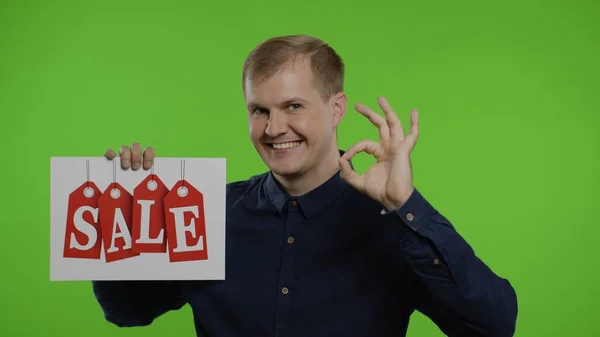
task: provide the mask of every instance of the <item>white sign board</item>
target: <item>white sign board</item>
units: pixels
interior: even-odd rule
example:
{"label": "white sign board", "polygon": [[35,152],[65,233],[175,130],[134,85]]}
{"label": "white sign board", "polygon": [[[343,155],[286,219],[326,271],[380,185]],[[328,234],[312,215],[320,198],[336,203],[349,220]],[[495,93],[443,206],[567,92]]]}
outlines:
{"label": "white sign board", "polygon": [[72,157],[52,157],[51,162],[51,182],[50,277],[52,281],[81,280],[223,280],[225,276],[225,244],[226,160],[222,158],[156,158],[152,170],[122,170],[119,158],[109,160],[103,157],[88,158]]}

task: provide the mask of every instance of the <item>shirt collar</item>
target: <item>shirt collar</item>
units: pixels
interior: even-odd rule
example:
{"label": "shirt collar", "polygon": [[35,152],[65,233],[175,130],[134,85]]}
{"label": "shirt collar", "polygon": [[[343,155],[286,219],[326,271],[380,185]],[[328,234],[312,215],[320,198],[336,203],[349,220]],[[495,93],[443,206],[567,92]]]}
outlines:
{"label": "shirt collar", "polygon": [[[338,171],[324,183],[316,188],[301,196],[295,198],[303,214],[308,218],[313,216],[322,210],[351,186],[341,178],[340,171]],[[264,184],[268,197],[272,203],[276,208],[281,215],[285,211],[284,207],[292,198],[275,178],[270,171]],[[340,155],[344,154],[344,150],[340,150]],[[352,161],[349,165],[353,168]]]}

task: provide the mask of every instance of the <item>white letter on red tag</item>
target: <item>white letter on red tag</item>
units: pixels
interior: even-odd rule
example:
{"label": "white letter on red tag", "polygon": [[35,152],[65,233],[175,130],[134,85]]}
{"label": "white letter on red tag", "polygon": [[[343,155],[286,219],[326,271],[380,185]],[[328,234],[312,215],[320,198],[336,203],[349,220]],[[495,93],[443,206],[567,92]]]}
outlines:
{"label": "white letter on red tag", "polygon": [[132,251],[136,253],[155,253],[166,252],[165,220],[163,200],[169,190],[161,180],[154,174],[150,174],[134,189],[133,206],[133,223],[132,227],[133,239]]}
{"label": "white letter on red tag", "polygon": [[132,239],[131,235],[132,213],[132,195],[118,183],[111,183],[105,191],[98,201],[103,242],[106,262],[111,262],[140,255],[132,251]]}
{"label": "white letter on red tag", "polygon": [[185,180],[181,180],[175,184],[173,188],[166,196],[164,200],[166,223],[166,230],[169,249],[169,257],[171,262],[189,261],[196,260],[204,260],[208,259],[203,196],[201,192],[196,189]]}
{"label": "white letter on red tag", "polygon": [[102,193],[93,182],[87,181],[72,192],[69,196],[66,224],[63,257],[70,258],[100,259],[101,253],[101,230],[98,219],[98,207],[97,202]]}

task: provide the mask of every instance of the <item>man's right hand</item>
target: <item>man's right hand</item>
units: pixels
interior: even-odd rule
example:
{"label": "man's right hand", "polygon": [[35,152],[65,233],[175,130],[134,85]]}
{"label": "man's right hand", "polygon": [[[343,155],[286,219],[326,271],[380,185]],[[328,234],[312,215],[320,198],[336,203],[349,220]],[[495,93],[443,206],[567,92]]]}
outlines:
{"label": "man's right hand", "polygon": [[[151,147],[146,147],[146,149],[142,151],[141,145],[138,143],[134,143],[130,147],[125,145],[120,147],[119,151],[119,155],[121,158],[121,165],[123,169],[127,169],[132,168],[133,170],[137,170],[142,167],[146,170],[151,168],[154,163],[155,153],[154,149]],[[114,159],[116,157],[116,153],[112,149],[108,149],[105,153],[105,157],[110,160]]]}

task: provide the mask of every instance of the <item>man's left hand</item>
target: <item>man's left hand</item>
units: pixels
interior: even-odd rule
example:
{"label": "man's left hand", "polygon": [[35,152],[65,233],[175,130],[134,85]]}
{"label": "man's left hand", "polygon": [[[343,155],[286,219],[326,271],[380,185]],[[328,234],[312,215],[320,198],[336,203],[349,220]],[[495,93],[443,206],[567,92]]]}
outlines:
{"label": "man's left hand", "polygon": [[[389,210],[396,209],[406,202],[414,190],[410,157],[411,152],[415,145],[418,138],[418,112],[414,109],[411,114],[411,124],[409,133],[405,136],[401,122],[384,97],[379,97],[379,104],[385,115],[385,119],[380,115],[362,104],[356,104],[356,110],[366,117],[378,128],[380,141],[364,140],[352,146],[340,159],[341,177],[359,191],[379,202]],[[351,158],[362,151],[374,155],[376,162],[363,174],[359,174],[352,169],[349,162]]]}

